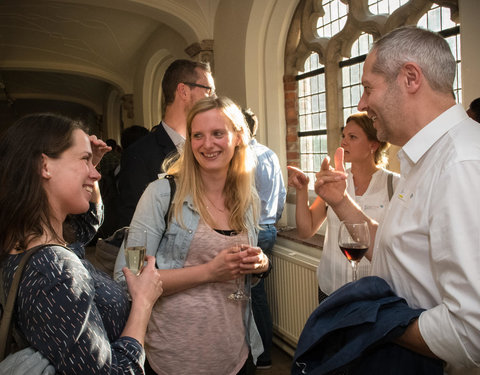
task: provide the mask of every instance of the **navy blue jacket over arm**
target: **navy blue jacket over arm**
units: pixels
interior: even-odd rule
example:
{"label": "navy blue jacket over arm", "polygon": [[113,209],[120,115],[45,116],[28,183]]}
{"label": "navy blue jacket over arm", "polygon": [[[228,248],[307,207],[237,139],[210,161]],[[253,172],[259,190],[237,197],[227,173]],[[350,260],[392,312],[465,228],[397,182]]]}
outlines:
{"label": "navy blue jacket over arm", "polygon": [[422,309],[411,309],[403,299],[395,295],[388,285],[383,279],[371,276],[345,285],[333,293],[319,305],[309,318],[299,339],[292,367],[292,375],[303,374],[319,375],[324,374],[363,374],[374,375],[413,374],[443,375],[443,365],[442,361],[423,356],[393,343],[394,339],[402,335],[409,324],[421,314]]}

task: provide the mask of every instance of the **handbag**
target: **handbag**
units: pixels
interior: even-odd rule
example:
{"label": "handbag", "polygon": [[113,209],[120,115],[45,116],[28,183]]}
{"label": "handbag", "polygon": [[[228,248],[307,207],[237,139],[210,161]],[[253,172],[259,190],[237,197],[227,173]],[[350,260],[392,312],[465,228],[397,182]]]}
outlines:
{"label": "handbag", "polygon": [[9,292],[5,301],[5,295],[3,287],[3,276],[0,269],[0,300],[3,307],[3,311],[0,326],[0,374],[5,375],[55,375],[55,369],[43,355],[31,347],[26,347],[28,344],[21,334],[14,326],[12,319],[16,300],[20,283],[25,266],[32,255],[42,248],[50,245],[39,245],[27,251],[21,260],[19,266],[15,272]]}

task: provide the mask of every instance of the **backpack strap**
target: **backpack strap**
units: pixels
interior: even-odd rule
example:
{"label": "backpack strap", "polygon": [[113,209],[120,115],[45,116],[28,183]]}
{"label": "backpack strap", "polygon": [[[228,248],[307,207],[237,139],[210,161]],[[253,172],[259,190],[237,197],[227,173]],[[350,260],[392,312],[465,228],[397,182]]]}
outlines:
{"label": "backpack strap", "polygon": [[170,187],[170,198],[168,207],[164,217],[165,228],[161,236],[159,243],[162,241],[165,234],[166,233],[169,221],[169,215],[172,203],[176,190],[176,184],[174,178],[174,176],[168,174],[163,177],[165,178],[169,181]]}
{"label": "backpack strap", "polygon": [[176,190],[176,184],[174,178],[174,176],[168,174],[163,177],[165,178],[169,181],[170,187],[170,199],[169,203],[168,208],[164,217],[165,224],[165,228],[166,227],[169,220],[169,216],[170,210],[172,203]]}
{"label": "backpack strap", "polygon": [[388,197],[389,201],[390,201],[393,195],[393,174],[391,173],[389,173],[387,177],[387,183]]}
{"label": "backpack strap", "polygon": [[11,339],[13,327],[12,320],[14,309],[19,287],[25,266],[32,255],[45,246],[51,246],[48,244],[44,244],[42,245],[36,246],[26,251],[17,268],[14,275],[7,298],[5,303],[3,284],[3,274],[0,280],[1,296],[2,304],[4,308],[0,325],[0,361],[4,359],[8,353],[7,343],[11,342]]}

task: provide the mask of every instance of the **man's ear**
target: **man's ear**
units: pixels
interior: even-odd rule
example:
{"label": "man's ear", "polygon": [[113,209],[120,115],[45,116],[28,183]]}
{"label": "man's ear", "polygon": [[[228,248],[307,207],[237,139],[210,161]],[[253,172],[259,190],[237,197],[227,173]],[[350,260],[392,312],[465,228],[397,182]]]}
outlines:
{"label": "man's ear", "polygon": [[41,173],[42,177],[48,180],[51,178],[51,174],[49,170],[49,160],[50,158],[46,155],[42,153],[41,168]]}
{"label": "man's ear", "polygon": [[405,86],[406,90],[411,93],[415,93],[419,89],[424,78],[423,73],[421,69],[418,64],[411,62],[407,62],[402,68],[403,79]]}
{"label": "man's ear", "polygon": [[189,96],[189,90],[188,86],[183,83],[179,83],[177,86],[176,91],[176,96],[178,96],[181,100],[186,101],[188,100]]}

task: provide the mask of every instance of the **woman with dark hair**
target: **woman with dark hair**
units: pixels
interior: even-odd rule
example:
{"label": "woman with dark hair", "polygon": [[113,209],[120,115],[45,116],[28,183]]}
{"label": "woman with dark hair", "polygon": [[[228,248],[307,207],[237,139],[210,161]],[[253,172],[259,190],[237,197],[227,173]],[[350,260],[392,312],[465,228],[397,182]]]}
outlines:
{"label": "woman with dark hair", "polygon": [[[182,155],[164,170],[175,178],[177,188],[172,203],[169,223],[164,219],[171,198],[168,179],[160,179],[151,183],[140,198],[130,227],[147,229],[147,253],[156,256],[156,263],[161,272],[165,295],[155,304],[146,339],[147,360],[156,374],[219,374],[226,375],[245,374],[250,351],[254,361],[263,350],[261,340],[253,319],[250,301],[240,301],[227,298],[237,289],[235,279],[246,280],[245,275],[264,276],[269,267],[268,257],[257,247],[258,213],[259,202],[254,183],[255,158],[249,144],[249,131],[240,108],[229,99],[209,97],[199,100],[188,113],[186,140]],[[121,276],[120,270],[125,263],[124,253],[120,251],[117,260],[116,277]],[[245,282],[248,295],[249,284]]]}
{"label": "woman with dark hair", "polygon": [[[0,143],[0,257],[4,289],[8,292],[15,271],[24,254],[37,245],[45,245],[33,255],[27,264],[20,285],[14,317],[15,323],[29,344],[49,360],[59,374],[86,373],[104,374],[127,373],[143,374],[143,344],[147,323],[154,303],[162,291],[160,278],[154,267],[154,258],[149,256],[148,263],[138,278],[126,269],[124,270],[132,300],[131,308],[125,291],[105,274],[96,270],[85,258],[84,244],[90,240],[99,224],[93,204],[102,204],[96,188],[100,176],[95,167],[109,147],[94,136],[88,136],[81,123],[54,114],[34,114],[22,118],[7,130]],[[73,243],[67,246],[63,231],[67,216],[76,237]]]}
{"label": "woman with dark hair", "polygon": [[[385,153],[389,146],[387,142],[379,141],[372,121],[364,111],[349,116],[343,129],[341,146],[344,150],[345,161],[351,163],[351,168],[347,170],[347,190],[361,208],[371,217],[378,221],[382,220],[390,198],[388,192],[388,176],[391,175],[391,190],[393,191],[398,181],[399,176],[383,168],[388,163]],[[338,233],[340,222],[333,210],[328,210],[325,202],[318,195],[313,203],[309,206],[308,195],[308,177],[297,168],[289,166],[289,186],[296,187],[296,223],[299,236],[306,238],[313,236],[327,218],[327,226],[321,259],[317,271],[319,286],[319,300],[321,300],[351,280],[351,266],[338,247]],[[358,277],[368,276],[370,269],[370,262],[364,257],[358,264]]]}
{"label": "woman with dark hair", "polygon": [[480,97],[475,99],[471,102],[467,111],[467,113],[471,118],[480,123]]}

